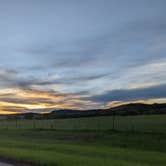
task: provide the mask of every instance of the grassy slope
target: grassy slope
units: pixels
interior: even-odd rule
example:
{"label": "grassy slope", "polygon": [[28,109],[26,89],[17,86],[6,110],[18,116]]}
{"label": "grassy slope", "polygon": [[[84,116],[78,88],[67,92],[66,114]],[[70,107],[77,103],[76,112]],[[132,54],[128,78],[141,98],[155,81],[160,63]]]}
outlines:
{"label": "grassy slope", "polygon": [[[60,166],[119,166],[140,166],[152,166],[150,165],[159,166],[166,166],[166,134],[164,125],[165,121],[160,122],[163,117],[150,117],[148,125],[150,126],[151,121],[151,130],[148,131],[143,129],[148,127],[142,125],[138,132],[124,131],[119,132],[105,131],[97,131],[93,130],[89,131],[84,130],[80,131],[76,130],[60,130],[62,131],[54,130],[31,130],[33,129],[25,130],[18,129],[12,130],[7,130],[1,129],[0,134],[0,156],[7,156],[10,158],[26,161],[31,161],[37,164],[53,166],[59,165]],[[147,123],[147,116],[140,119],[144,125]],[[105,116],[100,119],[100,124],[102,121],[102,119],[108,123],[108,118],[107,120]],[[91,123],[95,120],[92,118],[88,122],[86,118],[87,123]],[[154,122],[154,119],[159,120]],[[158,132],[156,131],[158,126]],[[142,131],[140,132],[141,127]],[[154,131],[152,130],[154,127]]]}

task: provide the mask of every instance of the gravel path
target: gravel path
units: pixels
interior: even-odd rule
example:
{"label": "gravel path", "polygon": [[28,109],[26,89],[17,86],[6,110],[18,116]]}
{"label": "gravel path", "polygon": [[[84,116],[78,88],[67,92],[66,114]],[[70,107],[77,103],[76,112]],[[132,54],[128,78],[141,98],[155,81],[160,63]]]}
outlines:
{"label": "gravel path", "polygon": [[5,162],[0,162],[0,166],[13,166],[15,165],[4,163]]}

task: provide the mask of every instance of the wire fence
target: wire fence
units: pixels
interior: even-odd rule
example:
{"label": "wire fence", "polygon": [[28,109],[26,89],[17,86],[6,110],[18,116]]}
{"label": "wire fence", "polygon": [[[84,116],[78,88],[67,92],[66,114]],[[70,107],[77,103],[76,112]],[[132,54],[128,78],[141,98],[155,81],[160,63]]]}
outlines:
{"label": "wire fence", "polygon": [[68,119],[56,119],[40,120],[34,119],[30,120],[24,119],[6,120],[4,119],[0,120],[0,129],[44,129],[65,130],[95,130],[99,131],[106,130],[111,130],[132,131],[144,131],[161,132],[165,131],[166,133],[166,115],[144,115],[140,116],[118,116],[98,117],[74,118]]}

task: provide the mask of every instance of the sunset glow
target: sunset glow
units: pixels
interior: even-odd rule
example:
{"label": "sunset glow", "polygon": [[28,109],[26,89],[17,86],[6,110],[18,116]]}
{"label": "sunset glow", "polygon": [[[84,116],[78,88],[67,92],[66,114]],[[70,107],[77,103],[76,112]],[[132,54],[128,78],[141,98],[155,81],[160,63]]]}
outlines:
{"label": "sunset glow", "polygon": [[121,2],[114,3],[111,1],[76,1],[64,3],[60,1],[51,1],[47,3],[44,1],[34,1],[30,0],[25,2],[16,0],[9,3],[5,1],[1,3],[0,16],[1,23],[0,30],[0,114],[31,112],[37,112],[41,113],[48,112],[54,109],[73,109],[82,110],[114,107],[122,104],[139,102],[144,103],[162,103],[166,102],[166,33],[165,8],[165,2],[156,1],[150,2],[139,1],[127,3]]}

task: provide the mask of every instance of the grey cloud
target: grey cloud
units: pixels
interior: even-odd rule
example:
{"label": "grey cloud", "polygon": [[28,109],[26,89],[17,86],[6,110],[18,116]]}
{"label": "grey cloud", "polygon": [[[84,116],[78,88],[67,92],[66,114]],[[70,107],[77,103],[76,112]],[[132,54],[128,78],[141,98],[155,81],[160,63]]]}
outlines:
{"label": "grey cloud", "polygon": [[109,91],[100,95],[93,96],[87,99],[93,100],[91,101],[102,102],[118,101],[128,101],[132,100],[147,99],[164,98],[166,97],[166,84],[162,84],[162,85],[153,86],[145,88],[133,89],[122,89]]}
{"label": "grey cloud", "polygon": [[69,42],[71,43],[65,42],[61,43],[57,42],[52,39],[49,41],[42,42],[35,45],[31,45],[27,48],[21,48],[20,52],[33,56],[33,58],[36,62],[38,60],[42,66],[44,66],[52,68],[77,68],[83,66],[87,66],[93,64],[96,60],[98,55],[99,57],[102,52],[103,52],[104,48],[108,45],[110,36],[110,32],[102,34],[101,34],[95,37],[90,37],[85,39],[73,40]]}
{"label": "grey cloud", "polygon": [[45,104],[55,104],[58,102],[54,101],[53,101],[47,98],[32,97],[30,98],[26,97],[28,98],[24,97],[25,98],[21,97],[23,98],[17,97],[13,97],[9,95],[10,96],[8,96],[5,98],[0,97],[0,101],[3,102],[11,103],[16,104],[21,104],[19,103],[24,104],[26,104],[35,105],[40,103]]}
{"label": "grey cloud", "polygon": [[74,73],[72,77],[72,75],[60,78],[60,79],[55,80],[55,82],[53,83],[58,84],[67,84],[65,85],[69,84],[73,84],[71,83],[75,84],[85,82],[91,81],[99,79],[103,79],[102,78],[107,76],[110,74],[105,73],[101,74],[93,74],[81,75],[79,76],[78,74],[74,76]]}
{"label": "grey cloud", "polygon": [[79,73],[74,73],[67,75],[66,75],[62,77],[49,80],[49,77],[46,77],[45,80],[41,78],[41,79],[33,77],[24,77],[21,75],[20,77],[20,73],[15,71],[5,70],[3,69],[1,73],[0,71],[0,81],[1,79],[0,85],[2,85],[8,87],[15,87],[23,89],[31,89],[31,87],[35,85],[36,86],[52,85],[59,84],[69,84],[73,83],[76,84],[80,82],[85,82],[94,80],[98,79],[102,79],[102,78],[107,76],[110,74],[106,73],[101,73],[94,74],[96,73],[90,74],[84,74],[80,75]]}

